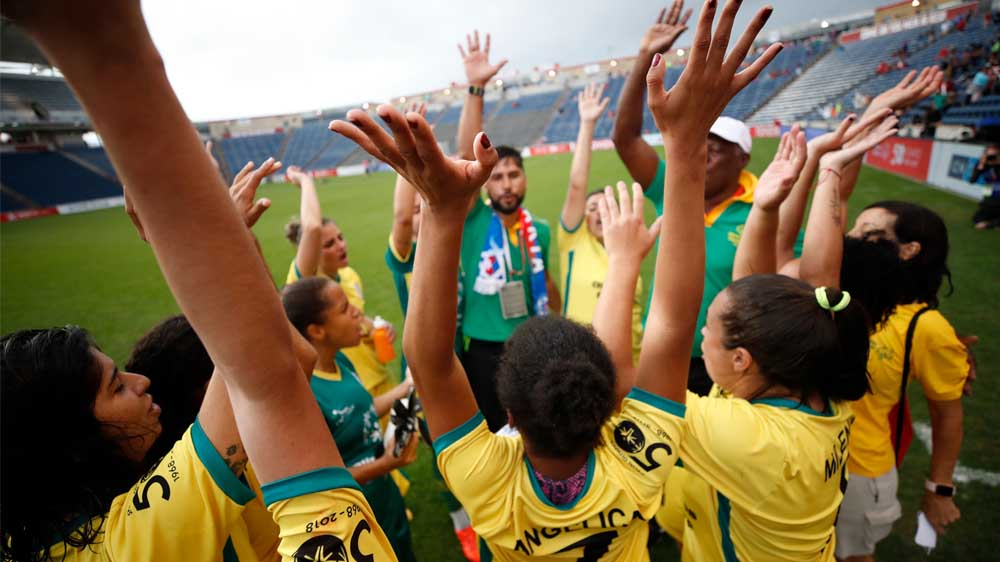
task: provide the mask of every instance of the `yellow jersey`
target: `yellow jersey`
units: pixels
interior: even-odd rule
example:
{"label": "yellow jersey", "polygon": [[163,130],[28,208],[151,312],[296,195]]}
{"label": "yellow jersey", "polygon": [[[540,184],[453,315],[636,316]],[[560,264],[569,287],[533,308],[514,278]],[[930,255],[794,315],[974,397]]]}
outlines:
{"label": "yellow jersey", "polygon": [[846,485],[848,444],[853,416],[847,403],[830,403],[823,413],[786,398],[764,398],[751,401],[723,396],[716,386],[707,398],[688,393],[680,454],[684,467],[691,475],[684,484],[684,509],[686,517],[683,539],[682,561],[772,560],[777,561],[834,561],[834,525]]}
{"label": "yellow jersey", "polygon": [[[586,325],[592,324],[594,314],[601,290],[608,273],[608,255],[602,243],[589,229],[587,222],[584,218],[577,227],[571,230],[560,222],[557,233],[562,277],[560,287],[562,295],[562,316]],[[637,359],[642,337],[642,280],[639,276],[632,305],[632,332],[633,354]]]}
{"label": "yellow jersey", "polygon": [[[870,351],[868,363],[871,392],[852,404],[856,418],[850,444],[849,472],[874,479],[884,474],[896,466],[888,413],[899,400],[906,332],[915,313],[926,306],[920,302],[898,306],[889,319],[870,339]],[[910,360],[910,380],[919,380],[926,398],[936,401],[947,401],[960,399],[969,370],[966,348],[958,339],[954,329],[938,310],[929,310],[918,319],[913,338]]]}
{"label": "yellow jersey", "polygon": [[360,488],[346,469],[330,467],[316,470],[265,484],[263,488],[264,501],[281,530],[280,554],[284,562],[339,560],[347,562],[396,562],[396,557],[389,542],[379,526]]}
{"label": "yellow jersey", "polygon": [[439,468],[448,487],[468,512],[475,532],[485,540],[494,560],[503,562],[529,560],[647,561],[648,522],[660,507],[664,483],[677,458],[678,437],[682,430],[684,406],[638,389],[633,389],[623,402],[621,411],[612,415],[602,428],[600,445],[593,450],[587,460],[587,480],[579,496],[569,504],[555,506],[544,495],[526,456],[521,437],[501,437],[490,432],[481,413],[439,438],[434,443]]}
{"label": "yellow jersey", "polygon": [[[385,364],[378,361],[372,340],[366,336],[358,346],[340,350],[354,365],[357,374],[365,388],[374,396],[379,396],[392,388]],[[352,267],[345,267],[338,270],[337,275],[331,278],[341,286],[349,302],[363,314],[365,313],[365,302],[362,281],[358,273]],[[286,284],[294,282],[303,278],[293,258],[286,280]]]}
{"label": "yellow jersey", "polygon": [[234,474],[206,436],[197,420],[169,452],[127,492],[116,497],[102,522],[99,517],[91,519],[92,525],[101,527],[95,544],[79,548],[60,542],[49,548],[52,559],[68,562],[100,562],[150,560],[219,560],[227,548],[232,548],[229,539],[232,529],[241,525],[246,506],[255,496],[254,492]]}

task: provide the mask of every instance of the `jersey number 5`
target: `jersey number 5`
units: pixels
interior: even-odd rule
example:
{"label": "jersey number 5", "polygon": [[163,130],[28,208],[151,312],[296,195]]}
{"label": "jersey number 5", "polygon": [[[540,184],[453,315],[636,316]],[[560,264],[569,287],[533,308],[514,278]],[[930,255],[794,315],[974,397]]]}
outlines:
{"label": "jersey number 5", "polygon": [[167,480],[161,475],[153,475],[146,483],[141,492],[141,499],[138,489],[132,499],[133,505],[138,512],[152,506],[149,500],[149,492],[152,485],[157,484],[161,487],[161,498],[168,501],[170,497],[170,489]]}

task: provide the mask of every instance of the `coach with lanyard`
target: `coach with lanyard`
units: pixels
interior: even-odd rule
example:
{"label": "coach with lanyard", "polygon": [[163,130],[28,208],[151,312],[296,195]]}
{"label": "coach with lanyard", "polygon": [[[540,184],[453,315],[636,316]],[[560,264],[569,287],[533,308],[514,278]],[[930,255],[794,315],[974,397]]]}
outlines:
{"label": "coach with lanyard", "polygon": [[[461,251],[462,297],[460,304],[463,337],[468,341],[462,359],[477,402],[492,432],[506,425],[507,416],[497,397],[495,375],[504,344],[516,327],[530,317],[544,315],[559,310],[559,294],[548,273],[548,260],[551,232],[547,222],[531,214],[522,204],[527,188],[527,181],[520,152],[510,147],[498,146],[499,160],[485,185],[489,203],[477,198],[465,221]],[[467,52],[459,45],[469,86],[458,129],[457,140],[459,157],[473,159],[472,140],[482,128],[485,86],[507,61],[492,65],[488,61],[490,37],[486,34],[484,46],[480,48],[479,35],[477,31],[467,41]]]}

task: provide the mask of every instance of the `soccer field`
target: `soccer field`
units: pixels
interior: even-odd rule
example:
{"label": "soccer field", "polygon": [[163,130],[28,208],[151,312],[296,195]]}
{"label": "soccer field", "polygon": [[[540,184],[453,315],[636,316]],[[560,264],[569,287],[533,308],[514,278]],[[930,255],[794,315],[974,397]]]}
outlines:
{"label": "soccer field", "polygon": [[[122,365],[134,341],[154,323],[178,311],[147,246],[138,239],[121,208],[85,214],[42,218],[0,226],[0,330],[5,333],[22,328],[77,324],[87,328],[110,356]],[[965,401],[965,439],[959,463],[981,477],[986,470],[1000,480],[1000,442],[992,431],[1000,425],[1000,409],[993,409],[999,398],[1000,320],[992,308],[1000,303],[1000,231],[975,231],[969,222],[976,204],[867,167],[861,175],[852,206],[852,213],[879,199],[902,199],[924,204],[942,214],[949,227],[954,294],[942,298],[941,308],[960,333],[978,335],[979,380],[973,396]],[[319,181],[319,193],[325,215],[336,219],[347,237],[350,262],[364,280],[368,315],[380,315],[401,327],[401,311],[384,259],[392,212],[393,174],[378,174]],[[915,440],[900,475],[900,494],[905,513],[891,537],[879,544],[879,560],[997,560],[992,543],[1000,526],[1000,489],[980,482],[960,483],[957,502],[963,516],[930,557],[912,543],[929,457],[927,449]],[[445,509],[437,497],[442,485],[431,475],[430,450],[423,446],[419,460],[407,469],[414,481],[406,501],[414,514],[413,535],[418,556],[425,561],[463,561]],[[274,204],[254,228],[276,282],[283,282],[295,249],[283,236],[282,225],[298,211],[298,190],[291,184],[273,184],[260,189]],[[529,188],[525,206],[555,227],[567,182],[570,154],[525,159]],[[593,154],[591,188],[628,177],[613,150]],[[776,139],[757,139],[750,170],[759,174],[772,157]],[[910,386],[915,419],[925,423],[929,417],[917,384]],[[677,547],[660,545],[653,549],[653,560],[678,560]],[[558,257],[554,247],[550,262],[554,279],[558,279]],[[653,263],[647,259],[642,272],[647,280]]]}

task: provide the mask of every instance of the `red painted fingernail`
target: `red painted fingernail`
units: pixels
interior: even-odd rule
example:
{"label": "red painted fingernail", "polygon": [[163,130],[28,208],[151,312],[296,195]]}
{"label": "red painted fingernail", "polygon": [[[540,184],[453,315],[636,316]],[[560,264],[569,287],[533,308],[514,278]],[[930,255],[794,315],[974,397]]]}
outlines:
{"label": "red painted fingernail", "polygon": [[484,149],[489,149],[492,145],[490,140],[484,132],[481,137],[481,144]]}
{"label": "red painted fingernail", "polygon": [[654,67],[658,66],[662,59],[662,57],[660,53],[656,53],[653,58],[652,62],[652,66]]}
{"label": "red painted fingernail", "polygon": [[413,121],[408,121],[408,123],[411,129],[416,130],[418,127],[418,123]]}
{"label": "red painted fingernail", "polygon": [[386,114],[387,115],[380,115],[380,117],[383,121],[387,123],[391,123],[391,119],[390,115]]}
{"label": "red painted fingernail", "polygon": [[716,0],[709,0],[708,3],[708,7],[711,8],[715,8],[716,6]]}

